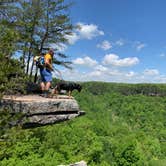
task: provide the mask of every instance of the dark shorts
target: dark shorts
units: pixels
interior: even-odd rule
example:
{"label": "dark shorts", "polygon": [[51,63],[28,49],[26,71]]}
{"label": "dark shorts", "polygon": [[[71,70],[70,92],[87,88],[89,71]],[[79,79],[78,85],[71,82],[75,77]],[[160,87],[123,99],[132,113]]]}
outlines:
{"label": "dark shorts", "polygon": [[52,80],[52,74],[50,70],[45,68],[44,69],[40,69],[41,81],[44,82],[51,82]]}

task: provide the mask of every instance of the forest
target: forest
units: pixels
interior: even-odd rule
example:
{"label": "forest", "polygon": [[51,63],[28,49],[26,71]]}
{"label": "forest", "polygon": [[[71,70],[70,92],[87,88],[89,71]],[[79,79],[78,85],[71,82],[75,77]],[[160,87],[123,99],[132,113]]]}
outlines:
{"label": "forest", "polygon": [[[81,109],[85,111],[86,115],[76,119],[58,124],[30,129],[22,129],[19,126],[11,128],[6,124],[1,122],[1,127],[5,129],[3,134],[1,129],[0,154],[0,162],[2,166],[27,165],[37,166],[38,165],[50,165],[50,166],[77,162],[82,160],[86,161],[88,165],[111,166],[145,165],[150,166],[164,166],[166,161],[166,122],[165,118],[166,114],[166,96],[151,96],[140,94],[133,94],[123,95],[124,91],[129,89],[138,88],[138,85],[128,84],[119,84],[99,82],[88,82],[86,83],[82,83],[83,89],[81,93],[75,92],[72,94],[78,102]],[[139,86],[146,88],[154,87],[164,89],[166,85],[150,84],[140,84]],[[4,114],[0,116],[7,120],[5,121],[12,119]]]}
{"label": "forest", "polygon": [[[29,129],[22,129],[21,126],[10,127],[10,122],[19,118],[19,116],[14,116],[10,114],[10,110],[0,110],[0,166],[52,166],[65,165],[83,160],[90,166],[165,166],[166,158],[166,84],[131,84],[117,83],[95,82],[79,82],[83,87],[81,93],[75,92],[71,94],[78,102],[81,110],[85,111],[86,115],[69,121],[57,124]],[[64,0],[15,0],[11,1],[0,1],[0,99],[6,94],[18,94],[16,95],[26,94],[26,88],[27,82],[34,82],[37,71],[32,61],[35,55],[48,50],[50,43],[65,44],[68,42],[65,36],[71,34],[74,27],[70,21],[69,15],[65,13],[71,4],[66,4]],[[57,55],[62,59],[54,59],[54,64],[58,65],[62,65],[69,68],[71,63],[67,59],[68,56],[57,51]],[[54,84],[59,80],[54,79]]]}

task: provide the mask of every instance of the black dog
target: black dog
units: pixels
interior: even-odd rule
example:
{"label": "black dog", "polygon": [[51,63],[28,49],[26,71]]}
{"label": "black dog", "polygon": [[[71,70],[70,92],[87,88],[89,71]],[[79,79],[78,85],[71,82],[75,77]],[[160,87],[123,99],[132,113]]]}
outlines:
{"label": "black dog", "polygon": [[79,84],[72,82],[59,82],[54,89],[53,94],[57,94],[56,95],[60,93],[62,89],[63,90],[66,90],[68,94],[69,98],[70,97],[73,90],[78,90],[78,92],[80,92],[82,88],[83,87]]}

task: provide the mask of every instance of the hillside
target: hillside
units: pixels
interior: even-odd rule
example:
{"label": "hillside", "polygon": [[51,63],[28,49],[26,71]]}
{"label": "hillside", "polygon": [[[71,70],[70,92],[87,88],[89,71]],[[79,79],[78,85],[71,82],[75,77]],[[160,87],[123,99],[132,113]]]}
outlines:
{"label": "hillside", "polygon": [[[83,87],[82,93],[74,92],[73,95],[80,105],[80,108],[86,112],[85,116],[60,124],[24,130],[18,127],[12,128],[7,128],[2,134],[0,144],[0,165],[4,166],[27,165],[37,166],[38,165],[47,165],[52,166],[72,163],[83,160],[87,162],[89,166],[122,166],[137,165],[164,166],[166,162],[166,99],[165,95],[166,86],[163,84],[123,84],[96,82],[90,82],[86,83],[82,83]],[[4,119],[7,115],[2,117]]]}

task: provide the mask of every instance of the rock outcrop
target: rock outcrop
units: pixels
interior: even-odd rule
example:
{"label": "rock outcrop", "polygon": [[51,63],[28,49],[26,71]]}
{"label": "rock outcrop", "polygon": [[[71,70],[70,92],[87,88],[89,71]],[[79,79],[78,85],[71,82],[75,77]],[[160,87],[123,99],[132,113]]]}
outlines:
{"label": "rock outcrop", "polygon": [[77,102],[74,98],[70,98],[67,96],[58,96],[55,98],[45,98],[38,95],[27,95],[25,96],[4,96],[2,100],[1,101],[1,108],[8,109],[9,109],[12,114],[18,114],[20,113],[22,115],[20,119],[18,119],[17,123],[22,125],[24,129],[25,128],[41,126],[45,125],[52,124],[68,120],[79,116],[84,114],[84,112],[80,110],[79,106]]}
{"label": "rock outcrop", "polygon": [[87,163],[85,161],[81,161],[73,164],[65,165],[57,165],[60,166],[87,166]]}
{"label": "rock outcrop", "polygon": [[68,165],[70,166],[87,166],[86,162],[85,161],[81,161],[73,164]]}

